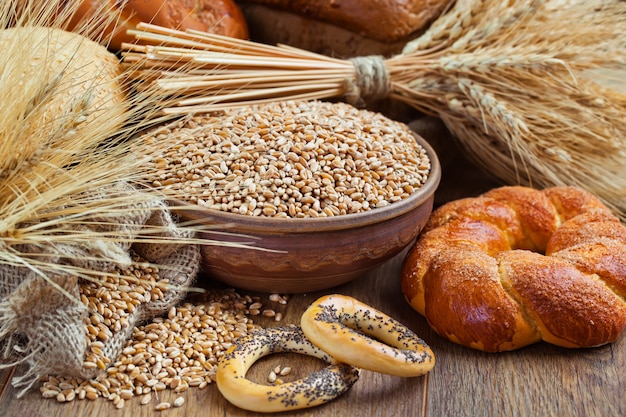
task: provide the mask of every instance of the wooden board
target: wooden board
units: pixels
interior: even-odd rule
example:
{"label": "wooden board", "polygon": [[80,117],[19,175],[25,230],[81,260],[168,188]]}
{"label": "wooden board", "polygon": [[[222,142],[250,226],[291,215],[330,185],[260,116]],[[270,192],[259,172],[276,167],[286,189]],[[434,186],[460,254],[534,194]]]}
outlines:
{"label": "wooden board", "polygon": [[[390,314],[405,323],[429,343],[436,353],[437,365],[426,377],[401,378],[364,371],[360,379],[347,394],[324,406],[298,412],[281,413],[285,416],[428,416],[435,417],[447,415],[464,416],[610,416],[626,415],[626,401],[622,398],[626,388],[626,339],[622,338],[615,344],[595,349],[573,350],[559,348],[543,343],[510,353],[490,354],[471,350],[445,341],[432,332],[425,320],[411,309],[401,297],[398,279],[399,257],[371,274],[331,291],[352,295]],[[0,406],[3,416],[75,416],[108,417],[125,415],[134,416],[254,416],[263,415],[240,410],[225,401],[213,384],[204,389],[191,388],[182,394],[185,399],[185,406],[162,412],[153,410],[157,401],[173,401],[176,395],[166,390],[149,405],[139,405],[139,397],[128,401],[123,410],[116,410],[111,402],[101,399],[95,401],[78,400],[65,404],[43,399],[36,389],[18,400],[15,388],[8,385],[1,391]],[[270,356],[253,366],[251,377],[260,380],[277,364],[294,368],[294,376],[314,370],[321,365],[310,358],[293,354]],[[285,307],[285,316],[281,324],[296,323],[307,305],[322,293],[293,296]],[[6,381],[8,372],[4,371],[0,376]]]}

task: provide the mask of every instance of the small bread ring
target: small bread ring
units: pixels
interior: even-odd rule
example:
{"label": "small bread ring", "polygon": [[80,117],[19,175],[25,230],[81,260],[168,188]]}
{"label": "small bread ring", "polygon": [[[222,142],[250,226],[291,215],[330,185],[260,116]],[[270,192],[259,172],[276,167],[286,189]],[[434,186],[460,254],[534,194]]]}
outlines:
{"label": "small bread ring", "polygon": [[435,363],[434,355],[429,346],[407,327],[385,314],[351,297],[336,294],[324,296],[315,301],[302,315],[301,326],[304,333],[311,342],[339,361],[361,368],[392,375],[409,377],[422,375],[430,371]]}
{"label": "small bread ring", "polygon": [[[226,352],[219,362],[216,374],[217,387],[223,396],[231,403],[243,409],[256,412],[278,412],[311,407],[329,402],[345,392],[359,379],[360,369],[339,362],[312,344],[298,326],[260,329],[238,339]],[[302,379],[273,386],[258,384],[246,378],[247,371],[260,357],[279,352],[289,352],[309,355],[320,359],[330,364],[326,368],[312,373]]]}

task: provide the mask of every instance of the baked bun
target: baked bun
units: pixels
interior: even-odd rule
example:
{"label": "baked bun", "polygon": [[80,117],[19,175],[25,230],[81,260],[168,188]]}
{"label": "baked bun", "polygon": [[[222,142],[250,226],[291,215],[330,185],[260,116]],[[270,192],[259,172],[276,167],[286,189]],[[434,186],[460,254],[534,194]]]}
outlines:
{"label": "baked bun", "polygon": [[399,54],[413,36],[392,42],[385,42],[366,37],[339,26],[319,20],[309,18],[305,16],[284,10],[268,7],[261,4],[245,3],[238,3],[246,19],[252,40],[270,45],[283,44],[325,55],[344,59],[361,56],[378,55],[385,57],[389,57]]}
{"label": "baked bun", "polygon": [[439,15],[451,0],[307,0],[242,0],[242,3],[254,3],[289,12],[335,25],[372,39],[387,42],[394,42],[405,38],[412,33],[425,27]]}
{"label": "baked bun", "polygon": [[571,348],[594,347],[613,342],[621,335],[626,326],[626,229],[617,217],[592,194],[573,187],[553,187],[540,191],[520,186],[495,188],[479,197],[456,200],[444,205],[434,211],[417,241],[405,258],[401,274],[402,292],[412,307],[424,316],[439,335],[461,345],[489,352],[514,350],[542,340],[559,346]]}
{"label": "baked bun", "polygon": [[109,49],[119,51],[123,42],[134,43],[136,38],[127,34],[127,30],[136,28],[137,24],[141,22],[151,23],[168,28],[181,30],[192,29],[242,39],[248,39],[248,31],[245,19],[241,11],[233,0],[87,0],[83,0],[70,23],[69,29],[77,29],[88,20],[95,17],[102,21],[113,21],[100,33],[105,41],[109,41]]}
{"label": "baked bun", "polygon": [[2,68],[7,77],[6,86],[6,107],[12,97],[20,97],[21,101],[9,104],[14,108],[13,113],[3,113],[18,116],[13,120],[6,120],[2,128],[2,137],[7,145],[16,137],[20,137],[20,147],[12,152],[7,151],[2,162],[2,171],[8,171],[37,158],[43,149],[53,148],[70,150],[76,141],[70,133],[82,130],[90,132],[89,137],[106,137],[114,135],[126,122],[130,105],[122,80],[123,70],[119,60],[103,46],[80,35],[57,28],[34,26],[20,26],[0,30],[0,49],[13,60]]}

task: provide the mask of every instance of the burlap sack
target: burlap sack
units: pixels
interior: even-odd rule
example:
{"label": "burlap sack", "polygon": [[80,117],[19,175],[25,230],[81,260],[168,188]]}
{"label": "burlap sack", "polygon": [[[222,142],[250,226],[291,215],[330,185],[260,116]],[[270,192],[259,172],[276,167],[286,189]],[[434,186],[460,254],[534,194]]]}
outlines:
{"label": "burlap sack", "polygon": [[[200,252],[197,245],[185,242],[185,238],[192,237],[191,233],[178,227],[164,203],[156,199],[138,199],[139,203],[106,213],[92,216],[79,227],[99,232],[104,239],[94,239],[87,244],[21,245],[3,249],[16,251],[16,260],[26,256],[35,264],[42,264],[41,272],[26,265],[0,265],[0,367],[20,365],[18,374],[12,381],[13,385],[22,389],[20,396],[43,376],[50,375],[92,378],[103,371],[102,367],[87,367],[85,362],[90,343],[87,330],[89,308],[81,299],[82,288],[97,285],[102,276],[97,273],[116,273],[140,262],[158,266],[159,280],[169,280],[161,297],[141,303],[125,318],[124,326],[115,326],[98,351],[99,356],[113,363],[118,356],[136,324],[163,314],[184,297],[199,269]],[[115,184],[111,189],[102,189],[102,199],[140,192],[126,184]],[[96,294],[106,299],[108,289],[103,285]],[[147,240],[133,243],[133,239],[148,236]],[[94,271],[93,275],[73,273],[81,271]],[[56,268],[46,269],[52,263]],[[57,266],[67,266],[66,271]]]}

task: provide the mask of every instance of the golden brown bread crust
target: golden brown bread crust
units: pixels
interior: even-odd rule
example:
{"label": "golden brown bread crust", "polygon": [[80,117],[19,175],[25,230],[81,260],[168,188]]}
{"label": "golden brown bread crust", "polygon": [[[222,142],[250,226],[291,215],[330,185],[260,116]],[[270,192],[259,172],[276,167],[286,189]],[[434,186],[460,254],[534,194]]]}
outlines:
{"label": "golden brown bread crust", "polygon": [[385,57],[391,57],[401,53],[405,45],[424,31],[418,31],[400,40],[392,42],[386,42],[370,38],[333,24],[287,11],[260,4],[237,2],[246,19],[251,39],[257,42],[273,45],[282,44],[329,56],[345,59],[373,55],[379,55]]}
{"label": "golden brown bread crust", "polygon": [[581,271],[588,274],[596,274],[611,288],[618,294],[626,294],[626,253],[623,249],[625,243],[620,243],[613,241],[599,241],[565,249],[554,254],[553,256],[566,260]]}
{"label": "golden brown bread crust", "polygon": [[561,217],[561,221],[566,221],[581,214],[592,211],[595,209],[604,212],[610,217],[614,217],[608,210],[606,206],[600,202],[597,198],[590,193],[572,188],[554,187],[556,188],[548,188],[542,191],[550,200]]}
{"label": "golden brown bread crust", "polygon": [[500,187],[477,197],[454,201],[435,210],[417,241],[404,260],[401,285],[404,296],[414,309],[425,316],[436,332],[452,341],[473,348],[491,352],[513,350],[542,340],[564,347],[593,347],[615,341],[626,328],[626,229],[615,215],[590,193],[573,187],[554,187],[541,191],[525,187]]}
{"label": "golden brown bread crust", "polygon": [[626,307],[624,301],[596,277],[582,272],[564,259],[549,257],[530,251],[507,251],[501,253],[497,258],[500,268],[501,279],[510,282],[512,292],[531,318],[543,340],[564,347],[593,347],[615,341],[626,325]]}
{"label": "golden brown bread crust", "polygon": [[135,28],[138,23],[147,22],[168,28],[181,30],[192,29],[243,39],[248,39],[248,31],[244,16],[233,0],[87,0],[83,0],[70,23],[69,29],[80,27],[81,23],[96,16],[102,19],[103,13],[108,13],[116,23],[108,26],[101,34],[106,41],[110,38],[109,46],[110,50],[119,50],[123,42],[134,43],[135,38],[127,34],[127,30]]}
{"label": "golden brown bread crust", "polygon": [[[0,49],[9,54],[19,54],[27,65],[17,65],[6,70],[12,73],[12,80],[19,85],[30,83],[30,87],[24,88],[24,94],[32,94],[33,89],[32,85],[38,85],[44,93],[38,94],[47,99],[39,100],[32,99],[33,107],[23,119],[24,126],[29,126],[22,134],[27,139],[41,141],[42,145],[32,146],[24,144],[24,148],[16,151],[12,157],[23,162],[35,156],[29,152],[38,152],[45,142],[54,138],[55,146],[63,147],[63,136],[57,132],[72,129],[90,129],[94,134],[108,128],[111,134],[121,127],[130,105],[122,80],[123,69],[115,55],[102,46],[78,34],[55,28],[18,26],[0,31]],[[28,42],[28,52],[16,49],[15,45]],[[117,121],[117,125],[101,122],[103,116],[110,122]],[[52,146],[49,142],[44,146]]]}
{"label": "golden brown bread crust", "polygon": [[483,195],[487,198],[490,198],[503,203],[512,208],[517,214],[522,228],[525,232],[525,237],[522,241],[518,241],[516,248],[533,250],[537,251],[544,252],[549,238],[554,232],[558,226],[559,218],[558,213],[546,194],[534,189],[525,187],[502,187],[491,190]]}
{"label": "golden brown bread crust", "polygon": [[412,33],[425,27],[431,22],[438,17],[450,1],[446,0],[245,0],[244,2],[259,4],[298,14],[310,18],[327,22],[373,39],[389,42],[397,41],[407,37]]}
{"label": "golden brown bread crust", "polygon": [[[434,258],[431,266],[424,278],[426,317],[436,317],[437,319],[429,322],[436,332],[454,342],[483,351],[511,350],[540,340],[535,328],[525,316],[525,311],[505,290],[499,280],[498,264],[495,259],[479,249],[444,249]],[[503,342],[498,341],[497,346],[493,344],[493,334],[499,335]]]}
{"label": "golden brown bread crust", "polygon": [[612,240],[626,244],[626,228],[622,227],[618,218],[605,210],[595,209],[590,210],[590,211],[571,218],[563,224],[552,236],[546,248],[546,254],[550,255],[554,253],[574,246],[592,243],[601,240]]}
{"label": "golden brown bread crust", "polygon": [[497,227],[501,232],[505,234],[508,242],[512,245],[516,242],[522,242],[524,238],[524,232],[521,224],[516,212],[510,207],[493,199],[482,197],[472,198],[461,199],[449,202],[446,206],[447,210],[435,210],[431,215],[428,222],[425,226],[423,232],[436,228],[460,219],[470,219],[483,222],[487,222]]}

